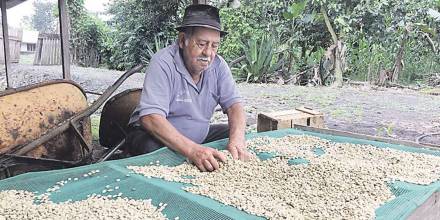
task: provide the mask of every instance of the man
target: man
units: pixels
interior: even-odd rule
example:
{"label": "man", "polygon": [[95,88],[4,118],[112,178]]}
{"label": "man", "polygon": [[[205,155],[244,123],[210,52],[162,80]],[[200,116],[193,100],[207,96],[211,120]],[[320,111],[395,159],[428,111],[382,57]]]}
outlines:
{"label": "man", "polygon": [[[185,156],[202,171],[211,171],[219,169],[219,162],[227,160],[225,155],[213,148],[205,147],[199,144],[229,137],[227,148],[234,158],[245,160],[249,157],[245,144],[245,115],[237,89],[229,68],[223,58],[216,54],[220,41],[220,37],[228,33],[221,30],[219,12],[217,8],[207,5],[192,5],[186,8],[182,25],[176,29],[180,32],[176,43],[157,52],[151,59],[146,75],[139,105],[133,113],[129,123],[131,128],[127,138],[128,151],[133,155],[148,153],[160,148],[166,146]],[[228,117],[229,125],[210,125],[209,123],[215,108],[219,104]]]}

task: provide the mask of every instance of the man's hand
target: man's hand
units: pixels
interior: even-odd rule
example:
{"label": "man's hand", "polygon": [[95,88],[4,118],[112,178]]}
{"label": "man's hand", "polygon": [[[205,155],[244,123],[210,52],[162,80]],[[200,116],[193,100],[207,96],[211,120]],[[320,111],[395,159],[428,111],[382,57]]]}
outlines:
{"label": "man's hand", "polygon": [[246,148],[246,145],[244,140],[240,140],[242,141],[230,141],[227,146],[227,149],[231,154],[234,159],[239,159],[245,161],[246,161],[250,158],[250,154]]}
{"label": "man's hand", "polygon": [[226,157],[224,154],[217,150],[212,148],[206,147],[199,145],[197,145],[192,148],[188,154],[187,157],[190,162],[194,163],[197,168],[198,168],[201,172],[218,170],[219,168],[219,161],[224,162],[226,161]]}
{"label": "man's hand", "polygon": [[246,148],[245,137],[246,117],[242,106],[239,102],[234,104],[227,109],[228,121],[230,128],[229,142],[227,146],[227,149],[231,154],[234,159],[238,159],[246,161],[250,158],[250,154]]}

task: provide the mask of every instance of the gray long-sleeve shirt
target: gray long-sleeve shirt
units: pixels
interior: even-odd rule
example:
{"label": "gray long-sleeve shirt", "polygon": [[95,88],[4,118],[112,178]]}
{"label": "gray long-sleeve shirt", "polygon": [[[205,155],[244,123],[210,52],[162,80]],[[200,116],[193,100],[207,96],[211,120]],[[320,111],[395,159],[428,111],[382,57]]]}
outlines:
{"label": "gray long-sleeve shirt", "polygon": [[154,55],[151,60],[147,70],[141,97],[140,102],[130,118],[130,124],[136,122],[143,116],[154,114],[158,114],[163,116],[183,135],[197,143],[202,143],[206,137],[209,129],[209,123],[216,107],[219,103],[224,112],[231,106],[241,100],[230,70],[227,64],[221,56],[217,55],[211,64],[203,73],[199,87],[194,82],[186,68],[180,53],[178,44],[176,43],[161,50]]}

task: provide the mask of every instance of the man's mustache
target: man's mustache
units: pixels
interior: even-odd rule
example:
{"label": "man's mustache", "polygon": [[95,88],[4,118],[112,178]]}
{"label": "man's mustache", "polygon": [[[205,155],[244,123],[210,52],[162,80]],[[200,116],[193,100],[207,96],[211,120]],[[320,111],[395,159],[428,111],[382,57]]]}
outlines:
{"label": "man's mustache", "polygon": [[209,62],[210,61],[209,57],[198,57],[197,59],[198,61],[202,61]]}

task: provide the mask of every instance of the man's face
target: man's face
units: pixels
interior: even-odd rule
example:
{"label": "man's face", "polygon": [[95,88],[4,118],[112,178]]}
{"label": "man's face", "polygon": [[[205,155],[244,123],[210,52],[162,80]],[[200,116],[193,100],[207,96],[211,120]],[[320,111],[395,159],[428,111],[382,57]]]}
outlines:
{"label": "man's face", "polygon": [[197,75],[206,69],[211,64],[214,59],[218,49],[220,41],[220,32],[212,29],[200,27],[196,27],[190,37],[186,36],[182,33],[179,36],[179,45],[182,50],[183,48],[183,58],[186,66],[191,75]]}

